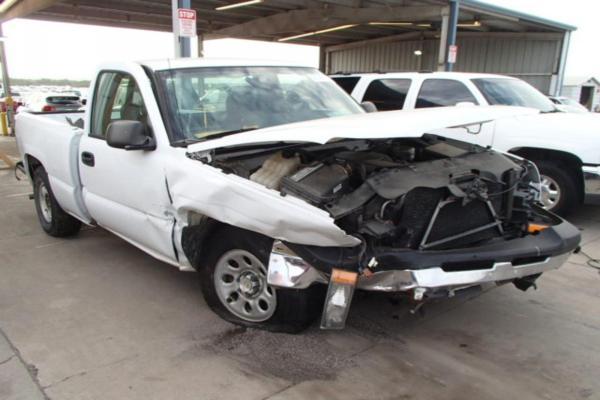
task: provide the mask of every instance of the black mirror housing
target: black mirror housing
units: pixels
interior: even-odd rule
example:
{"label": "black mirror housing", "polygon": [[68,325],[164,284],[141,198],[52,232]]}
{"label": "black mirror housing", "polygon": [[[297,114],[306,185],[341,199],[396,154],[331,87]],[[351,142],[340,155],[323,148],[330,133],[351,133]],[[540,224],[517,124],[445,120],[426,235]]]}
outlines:
{"label": "black mirror housing", "polygon": [[367,101],[363,101],[365,102],[360,103],[361,107],[368,113],[377,112],[378,110],[376,106],[373,102]]}
{"label": "black mirror housing", "polygon": [[139,121],[131,120],[121,120],[112,122],[107,126],[106,136],[107,144],[112,147],[128,150],[153,150],[156,148],[156,144],[153,138],[148,134],[146,126]]}

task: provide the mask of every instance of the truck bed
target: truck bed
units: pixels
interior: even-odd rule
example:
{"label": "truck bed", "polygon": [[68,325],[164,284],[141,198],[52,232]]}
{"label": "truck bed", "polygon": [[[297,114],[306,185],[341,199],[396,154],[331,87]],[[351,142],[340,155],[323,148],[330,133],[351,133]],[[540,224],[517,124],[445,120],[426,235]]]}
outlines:
{"label": "truck bed", "polygon": [[[85,221],[89,221],[88,213],[81,199],[81,187],[78,163],[79,142],[83,131],[84,112],[80,111],[72,112],[51,112],[47,113],[21,112],[16,117],[16,136],[20,154],[29,169],[31,158],[37,159],[45,167],[53,193],[65,211]],[[69,120],[76,126],[72,125]]]}

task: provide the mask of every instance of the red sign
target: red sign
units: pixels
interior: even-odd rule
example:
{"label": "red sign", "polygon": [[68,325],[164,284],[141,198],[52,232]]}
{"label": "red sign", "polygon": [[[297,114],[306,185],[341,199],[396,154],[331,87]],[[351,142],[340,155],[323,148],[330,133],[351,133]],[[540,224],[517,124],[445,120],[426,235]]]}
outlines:
{"label": "red sign", "polygon": [[177,9],[178,21],[178,30],[179,36],[184,37],[195,37],[197,33],[196,30],[196,11],[192,9]]}
{"label": "red sign", "polygon": [[448,63],[454,64],[455,63],[456,63],[458,48],[458,46],[454,45],[450,45],[448,49]]}

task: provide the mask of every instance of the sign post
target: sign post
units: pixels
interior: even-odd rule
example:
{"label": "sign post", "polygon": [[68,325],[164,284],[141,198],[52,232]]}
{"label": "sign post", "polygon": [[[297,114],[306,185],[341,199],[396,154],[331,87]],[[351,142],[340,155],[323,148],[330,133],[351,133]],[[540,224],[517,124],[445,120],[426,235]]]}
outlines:
{"label": "sign post", "polygon": [[196,23],[196,11],[191,8],[191,0],[172,0],[172,12],[173,28],[175,51],[175,58],[188,57],[195,56],[196,51],[193,52],[191,44],[193,39],[197,38]]}
{"label": "sign post", "polygon": [[[446,71],[452,71],[456,60],[457,51],[456,42],[459,12],[460,12],[460,0],[449,0],[450,12],[448,22],[447,42],[447,46],[448,51],[446,59]],[[450,61],[452,59],[455,61]]]}

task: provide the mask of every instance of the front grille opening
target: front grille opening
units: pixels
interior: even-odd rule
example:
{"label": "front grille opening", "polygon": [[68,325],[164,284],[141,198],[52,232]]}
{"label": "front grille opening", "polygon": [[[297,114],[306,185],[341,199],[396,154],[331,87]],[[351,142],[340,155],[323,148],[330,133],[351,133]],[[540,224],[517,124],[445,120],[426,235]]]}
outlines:
{"label": "front grille opening", "polygon": [[454,272],[474,270],[482,270],[491,269],[495,263],[493,261],[485,260],[480,261],[474,261],[452,262],[446,262],[441,265],[442,270],[446,272]]}
{"label": "front grille opening", "polygon": [[536,263],[544,262],[547,258],[546,256],[531,256],[533,257],[529,257],[517,258],[512,260],[512,264],[515,266],[531,264]]}

